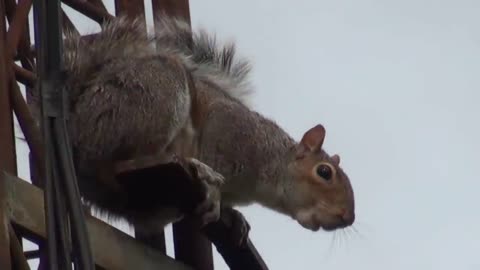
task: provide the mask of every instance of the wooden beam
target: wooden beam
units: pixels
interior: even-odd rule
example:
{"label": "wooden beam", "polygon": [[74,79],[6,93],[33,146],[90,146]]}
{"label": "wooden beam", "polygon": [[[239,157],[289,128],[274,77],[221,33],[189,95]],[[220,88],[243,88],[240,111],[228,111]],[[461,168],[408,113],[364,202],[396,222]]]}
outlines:
{"label": "wooden beam", "polygon": [[[102,221],[87,214],[86,221],[92,250],[96,265],[104,269],[114,269],[118,270],[137,269],[153,269],[192,270],[192,268],[140,243],[130,236],[124,233]],[[29,237],[34,240],[45,240],[46,232],[46,228],[44,222],[45,214],[44,210],[43,191],[36,187],[21,179],[6,173],[4,173],[0,182],[0,190],[5,190],[7,194],[6,200],[10,211],[10,219],[15,226],[24,233],[25,237]]]}

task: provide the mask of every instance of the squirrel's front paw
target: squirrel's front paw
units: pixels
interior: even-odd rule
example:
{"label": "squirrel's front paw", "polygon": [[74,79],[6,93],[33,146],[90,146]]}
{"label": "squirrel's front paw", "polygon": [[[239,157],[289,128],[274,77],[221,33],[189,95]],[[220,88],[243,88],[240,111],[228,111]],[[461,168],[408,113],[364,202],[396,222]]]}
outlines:
{"label": "squirrel's front paw", "polygon": [[193,158],[187,159],[189,169],[192,174],[194,180],[198,180],[199,187],[202,197],[199,203],[194,210],[194,215],[200,219],[201,227],[211,222],[217,221],[220,217],[220,207],[221,191],[220,189],[224,182],[224,177],[205,164]]}

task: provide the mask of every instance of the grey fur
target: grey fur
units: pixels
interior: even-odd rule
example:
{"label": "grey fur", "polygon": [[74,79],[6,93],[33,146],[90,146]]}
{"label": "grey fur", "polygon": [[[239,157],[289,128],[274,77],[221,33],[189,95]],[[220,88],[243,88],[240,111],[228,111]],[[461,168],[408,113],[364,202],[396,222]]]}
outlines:
{"label": "grey fur", "polygon": [[[235,47],[231,45],[219,47],[213,37],[204,32],[193,33],[185,22],[165,16],[157,19],[158,30],[154,36],[149,36],[140,17],[134,20],[124,17],[119,17],[102,25],[102,31],[86,40],[72,32],[66,32],[64,42],[64,59],[67,77],[64,83],[69,96],[71,113],[69,127],[81,192],[87,202],[97,206],[96,210],[106,214],[113,218],[118,216],[125,217],[132,222],[145,219],[128,209],[128,192],[110,182],[106,183],[95,178],[99,169],[110,162],[165,151],[177,140],[184,142],[183,134],[191,132],[191,122],[190,118],[192,97],[185,74],[190,73],[195,80],[217,86],[222,95],[240,101],[248,84],[247,79],[249,64],[244,60],[236,60]],[[171,210],[158,211],[172,215]]]}
{"label": "grey fur", "polygon": [[[215,38],[204,31],[192,32],[186,23],[178,19],[162,16],[157,19],[158,30],[153,36],[148,36],[140,20],[117,18],[105,24],[99,34],[87,41],[72,33],[66,33],[65,46],[66,77],[65,85],[68,90],[71,108],[69,130],[72,141],[80,188],[85,199],[111,215],[125,217],[131,222],[150,228],[165,223],[162,218],[172,221],[178,213],[170,208],[138,213],[138,209],[129,208],[129,191],[124,189],[113,181],[104,181],[96,177],[99,169],[106,164],[151,154],[178,154],[188,158],[196,158],[224,176],[225,182],[221,190],[222,204],[228,206],[243,205],[256,202],[295,218],[306,207],[317,207],[308,203],[320,201],[319,205],[332,207],[327,212],[346,205],[353,209],[353,195],[348,178],[338,167],[340,180],[334,182],[341,186],[333,195],[320,198],[310,189],[305,187],[305,180],[297,182],[296,178],[306,178],[314,169],[309,167],[306,172],[299,172],[295,155],[301,146],[275,123],[250,109],[244,102],[244,94],[249,92],[248,74],[251,68],[247,60],[237,58],[234,44],[219,46]],[[315,162],[331,162],[330,158],[323,150],[321,154],[311,152]],[[332,212],[327,215],[338,215]]]}
{"label": "grey fur", "polygon": [[178,51],[191,61],[193,65],[192,70],[195,76],[203,77],[217,84],[224,90],[228,91],[229,95],[237,98],[242,101],[251,93],[251,87],[248,80],[248,76],[251,70],[251,66],[248,60],[240,58],[236,55],[236,48],[234,43],[229,43],[222,46],[219,46],[215,35],[210,34],[204,30],[193,32],[188,24],[181,20],[165,15],[161,15],[156,18],[157,31],[155,33],[155,38],[157,46],[160,50]]}

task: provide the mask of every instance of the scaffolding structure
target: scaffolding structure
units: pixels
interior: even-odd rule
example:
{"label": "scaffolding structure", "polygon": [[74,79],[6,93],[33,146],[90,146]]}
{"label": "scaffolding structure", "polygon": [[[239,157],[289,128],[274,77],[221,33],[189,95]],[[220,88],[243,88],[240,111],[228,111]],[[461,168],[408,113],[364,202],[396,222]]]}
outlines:
{"label": "scaffolding structure", "polygon": [[[36,124],[28,107],[29,97],[25,99],[21,93],[19,83],[28,88],[37,87],[46,75],[40,71],[50,68],[41,57],[44,53],[37,44],[32,48],[28,19],[34,0],[0,0],[0,82],[0,269],[10,270],[17,269],[21,270],[30,269],[28,259],[40,258],[39,269],[49,269],[48,264],[50,252],[47,246],[52,244],[51,236],[56,235],[49,230],[49,202],[45,200],[46,182],[44,178],[49,169],[44,137]],[[135,231],[135,238],[128,235],[100,220],[88,214],[80,221],[65,227],[66,232],[81,228],[78,223],[86,224],[88,249],[82,251],[92,258],[96,269],[189,269],[213,270],[212,242],[232,270],[248,269],[261,270],[268,269],[250,240],[242,248],[231,241],[229,226],[221,221],[211,224],[204,230],[200,232],[187,220],[173,224],[175,259],[168,257],[166,253],[164,233],[160,232],[156,235],[145,235],[140,231]],[[61,2],[100,24],[119,15],[136,16],[145,14],[145,0],[115,0],[115,14],[110,14],[101,0],[62,0]],[[30,150],[31,184],[17,177],[16,153],[13,120],[14,113],[17,118]],[[151,0],[153,17],[164,13],[190,20],[189,0]],[[58,13],[60,20],[50,17],[48,22],[61,22],[59,29],[76,31],[75,24],[61,8]],[[72,242],[67,244],[65,256],[78,258],[83,246],[72,237]],[[27,239],[39,245],[38,250],[24,251],[21,239]],[[37,34],[45,25],[40,25],[38,17],[33,26],[35,30],[35,44],[38,39]],[[88,269],[90,267],[75,263],[75,269]],[[131,173],[135,173],[136,168],[124,168]],[[41,5],[43,1],[35,0],[35,5]],[[76,219],[69,218],[71,223]]]}

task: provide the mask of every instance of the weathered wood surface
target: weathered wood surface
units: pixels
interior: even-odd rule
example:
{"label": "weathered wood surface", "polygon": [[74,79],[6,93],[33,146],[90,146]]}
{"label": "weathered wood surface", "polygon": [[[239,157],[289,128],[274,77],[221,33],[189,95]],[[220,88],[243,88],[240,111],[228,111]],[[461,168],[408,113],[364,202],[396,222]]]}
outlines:
{"label": "weathered wood surface", "polygon": [[[126,270],[129,269],[140,269],[145,270],[152,269],[192,270],[192,268],[140,243],[130,236],[94,217],[88,215],[86,219],[93,255],[96,265],[104,269]],[[43,191],[25,181],[6,173],[2,173],[0,181],[1,189],[6,190],[6,203],[10,219],[14,225],[31,237],[44,240],[46,236],[46,228],[44,222],[44,210]]]}

